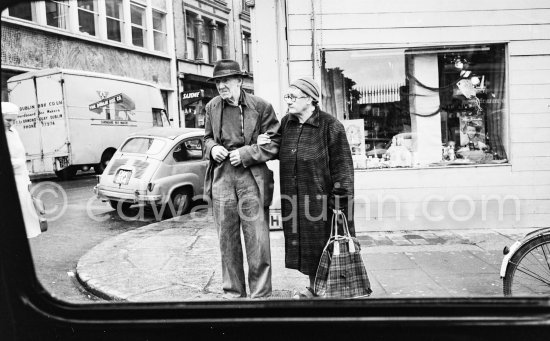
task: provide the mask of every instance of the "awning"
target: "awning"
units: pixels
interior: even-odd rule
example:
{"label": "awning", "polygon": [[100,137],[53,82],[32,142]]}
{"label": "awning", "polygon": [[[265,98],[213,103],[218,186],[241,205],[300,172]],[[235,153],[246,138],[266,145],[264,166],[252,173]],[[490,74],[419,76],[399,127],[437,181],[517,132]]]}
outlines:
{"label": "awning", "polygon": [[109,106],[114,103],[115,105],[115,110],[135,110],[135,104],[133,100],[128,96],[123,93],[119,94],[115,95],[89,105],[89,110],[97,113],[101,113],[103,107]]}
{"label": "awning", "polygon": [[192,103],[200,100],[204,98],[204,90],[200,89],[201,90],[196,90],[186,91],[181,93],[181,107],[183,108],[188,105]]}

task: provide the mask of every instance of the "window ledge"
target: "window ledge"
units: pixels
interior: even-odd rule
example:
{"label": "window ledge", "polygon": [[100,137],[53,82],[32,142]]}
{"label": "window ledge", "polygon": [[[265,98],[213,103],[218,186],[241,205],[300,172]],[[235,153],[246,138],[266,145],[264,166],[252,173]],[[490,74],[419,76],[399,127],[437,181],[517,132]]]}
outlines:
{"label": "window ledge", "polygon": [[76,39],[113,47],[129,50],[129,51],[147,54],[167,59],[171,59],[169,55],[166,53],[158,51],[153,51],[143,48],[124,44],[108,40],[104,40],[96,37],[75,33],[65,30],[47,26],[40,25],[36,23],[20,19],[9,17],[2,17],[2,24],[7,23],[12,24],[17,26],[21,26],[41,31],[60,35]]}
{"label": "window ledge", "polygon": [[512,167],[512,164],[508,162],[507,163],[495,164],[484,164],[462,165],[433,166],[411,167],[405,167],[383,168],[357,168],[353,171],[368,172],[373,172],[396,171],[408,171],[415,170],[438,169],[446,169],[469,168],[481,168],[504,167]]}

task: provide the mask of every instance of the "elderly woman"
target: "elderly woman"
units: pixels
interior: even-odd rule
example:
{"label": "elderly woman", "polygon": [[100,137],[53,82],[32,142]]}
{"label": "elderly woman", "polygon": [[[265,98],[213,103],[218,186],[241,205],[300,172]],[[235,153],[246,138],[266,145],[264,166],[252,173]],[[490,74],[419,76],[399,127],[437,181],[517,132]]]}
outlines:
{"label": "elderly woman", "polygon": [[2,102],[1,106],[5,129],[6,137],[7,141],[16,182],[16,184],[28,238],[32,238],[38,236],[41,232],[39,221],[29,190],[30,180],[26,166],[26,155],[24,147],[18,134],[13,126],[18,115],[19,111],[19,107],[13,103],[7,102]]}
{"label": "elderly woman", "polygon": [[[332,208],[342,209],[347,217],[351,235],[355,236],[352,214],[354,183],[353,161],[344,126],[333,116],[319,109],[320,87],[313,78],[306,77],[295,80],[290,86],[284,99],[288,106],[288,114],[282,118],[280,132],[282,139],[279,152],[280,169],[281,202],[285,243],[285,267],[298,270],[309,277],[309,287],[295,295],[294,298],[304,298],[317,296],[313,288],[317,269],[324,247],[329,239],[331,227]],[[258,140],[260,144],[268,141],[267,136],[261,135]]]}

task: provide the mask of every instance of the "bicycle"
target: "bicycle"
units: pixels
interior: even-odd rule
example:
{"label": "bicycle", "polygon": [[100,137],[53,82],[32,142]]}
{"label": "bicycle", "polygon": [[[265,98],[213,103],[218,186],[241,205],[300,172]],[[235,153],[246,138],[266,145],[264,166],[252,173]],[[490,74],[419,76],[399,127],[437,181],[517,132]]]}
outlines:
{"label": "bicycle", "polygon": [[536,230],[528,234],[520,240],[516,241],[511,247],[506,246],[503,251],[504,256],[501,267],[500,275],[503,280],[503,294],[506,296],[550,296],[550,227]]}

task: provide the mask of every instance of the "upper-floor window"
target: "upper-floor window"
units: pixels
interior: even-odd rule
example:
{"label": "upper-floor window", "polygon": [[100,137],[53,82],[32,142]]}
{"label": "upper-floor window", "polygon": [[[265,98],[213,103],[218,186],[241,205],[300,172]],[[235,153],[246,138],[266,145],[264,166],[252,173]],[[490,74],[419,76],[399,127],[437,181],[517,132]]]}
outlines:
{"label": "upper-floor window", "polygon": [[216,60],[219,60],[224,58],[224,46],[226,39],[225,34],[226,36],[226,27],[224,24],[218,23],[217,26],[215,44],[216,56]]}
{"label": "upper-floor window", "polygon": [[195,45],[196,37],[194,24],[195,18],[191,14],[187,13],[186,16],[186,47],[187,59],[191,59],[194,60],[195,58]]}
{"label": "upper-floor window", "polygon": [[123,40],[124,25],[123,4],[123,0],[105,0],[106,10],[107,35],[107,39],[122,42]]}
{"label": "upper-floor window", "polygon": [[33,14],[32,3],[23,2],[9,7],[8,8],[8,14],[9,16],[32,21],[33,19]]}
{"label": "upper-floor window", "polygon": [[242,49],[243,53],[242,57],[243,61],[243,69],[248,72],[252,72],[251,51],[251,35],[249,32],[243,31],[242,34]]}
{"label": "upper-floor window", "polygon": [[186,35],[187,59],[196,60],[200,60],[206,63],[212,63],[219,59],[223,59],[225,54],[224,48],[226,39],[226,25],[218,22],[212,19],[202,18],[192,13],[188,12],[186,14]]}
{"label": "upper-floor window", "polygon": [[69,2],[55,1],[45,1],[46,20],[46,24],[49,26],[55,27],[63,29],[68,29],[69,19],[69,10],[70,6]]}
{"label": "upper-floor window", "polygon": [[166,17],[167,13],[166,0],[151,0],[152,7],[153,41],[153,46],[154,50],[166,52],[167,50],[167,38]]}
{"label": "upper-floor window", "polygon": [[131,3],[131,22],[132,44],[136,46],[145,47],[146,45],[146,14],[145,7],[137,4]]}
{"label": "upper-floor window", "polygon": [[212,26],[213,22],[215,26],[214,21],[205,21],[205,25],[203,27],[201,34],[201,45],[203,61],[206,63],[210,63],[213,58],[211,58],[211,54],[212,34]]}
{"label": "upper-floor window", "polygon": [[131,46],[136,46],[166,53],[168,38],[167,18],[169,7],[166,0],[78,0],[74,1],[62,0],[45,0],[47,1],[25,2],[6,8],[2,13],[3,18],[14,18],[31,21],[37,26],[43,26],[65,30],[73,34],[111,42],[117,42]]}
{"label": "upper-floor window", "polygon": [[153,22],[154,47],[155,50],[162,51],[166,51],[167,36],[166,23],[166,14],[156,10],[153,10],[152,14]]}
{"label": "upper-floor window", "polygon": [[98,13],[97,4],[96,0],[77,0],[78,8],[78,17],[79,31],[93,36],[97,35],[97,29],[98,19],[97,21]]}

